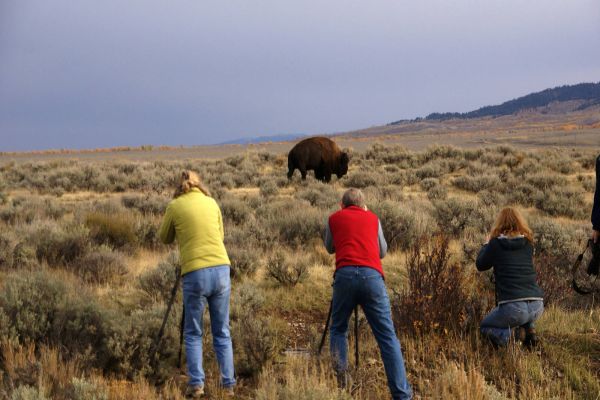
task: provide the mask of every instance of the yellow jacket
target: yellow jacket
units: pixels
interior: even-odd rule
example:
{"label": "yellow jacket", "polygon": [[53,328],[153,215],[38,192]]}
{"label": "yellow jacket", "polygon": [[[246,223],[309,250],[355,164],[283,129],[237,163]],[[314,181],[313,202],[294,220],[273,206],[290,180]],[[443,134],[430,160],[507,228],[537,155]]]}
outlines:
{"label": "yellow jacket", "polygon": [[224,232],[221,212],[219,207],[214,199],[205,195],[198,189],[192,188],[190,192],[182,195],[171,201],[167,207],[159,232],[159,237],[163,243],[168,244],[173,242],[177,238],[180,252],[181,268],[181,275],[203,268],[222,265],[231,265],[223,242],[224,238]]}

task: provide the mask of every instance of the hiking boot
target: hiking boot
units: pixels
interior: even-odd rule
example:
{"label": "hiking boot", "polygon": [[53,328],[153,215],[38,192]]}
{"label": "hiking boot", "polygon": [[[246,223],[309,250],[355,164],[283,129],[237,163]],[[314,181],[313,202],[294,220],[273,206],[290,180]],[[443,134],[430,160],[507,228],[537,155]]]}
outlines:
{"label": "hiking boot", "polygon": [[226,387],[224,388],[223,388],[222,392],[225,398],[231,398],[235,397],[234,387]]}
{"label": "hiking boot", "polygon": [[196,386],[188,386],[185,393],[185,398],[190,399],[199,399],[203,397],[204,393],[204,386],[198,385]]}
{"label": "hiking boot", "polygon": [[535,329],[531,328],[530,329],[526,329],[525,333],[525,337],[523,341],[523,345],[528,348],[532,348],[536,347],[539,343],[539,340],[536,334]]}
{"label": "hiking boot", "polygon": [[339,389],[349,389],[351,386],[351,379],[350,374],[346,371],[339,371],[341,372],[336,372],[336,377]]}
{"label": "hiking boot", "polygon": [[512,333],[512,337],[513,341],[517,344],[523,344],[526,334],[526,329],[523,327],[517,327],[513,329]]}

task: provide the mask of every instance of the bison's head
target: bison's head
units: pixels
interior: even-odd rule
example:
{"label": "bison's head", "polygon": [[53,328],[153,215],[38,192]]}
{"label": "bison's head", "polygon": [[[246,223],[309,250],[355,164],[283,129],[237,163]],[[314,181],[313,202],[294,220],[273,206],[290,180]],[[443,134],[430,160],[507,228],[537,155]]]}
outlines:
{"label": "bison's head", "polygon": [[338,179],[342,177],[347,174],[348,170],[349,162],[349,158],[348,153],[344,152],[342,152],[340,156],[340,158],[338,168],[336,172]]}

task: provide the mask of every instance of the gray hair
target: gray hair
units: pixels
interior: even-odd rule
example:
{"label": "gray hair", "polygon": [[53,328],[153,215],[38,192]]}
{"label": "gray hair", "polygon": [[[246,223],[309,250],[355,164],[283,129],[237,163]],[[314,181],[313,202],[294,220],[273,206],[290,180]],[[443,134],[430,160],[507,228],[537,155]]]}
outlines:
{"label": "gray hair", "polygon": [[355,206],[363,208],[365,204],[364,196],[361,190],[354,188],[350,188],[343,194],[342,199],[342,203],[343,207]]}

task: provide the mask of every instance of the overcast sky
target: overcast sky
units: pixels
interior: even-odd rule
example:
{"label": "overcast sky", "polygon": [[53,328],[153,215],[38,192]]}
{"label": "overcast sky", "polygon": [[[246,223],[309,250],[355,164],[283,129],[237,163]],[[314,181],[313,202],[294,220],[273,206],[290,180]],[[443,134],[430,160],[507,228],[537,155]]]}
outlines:
{"label": "overcast sky", "polygon": [[217,143],[236,138],[291,133],[329,133],[361,128],[424,115],[436,111],[466,111],[557,85],[600,81],[600,2],[596,0],[359,0],[169,0],[0,0],[0,150],[27,150],[53,148],[89,148],[147,144],[188,145]]}

